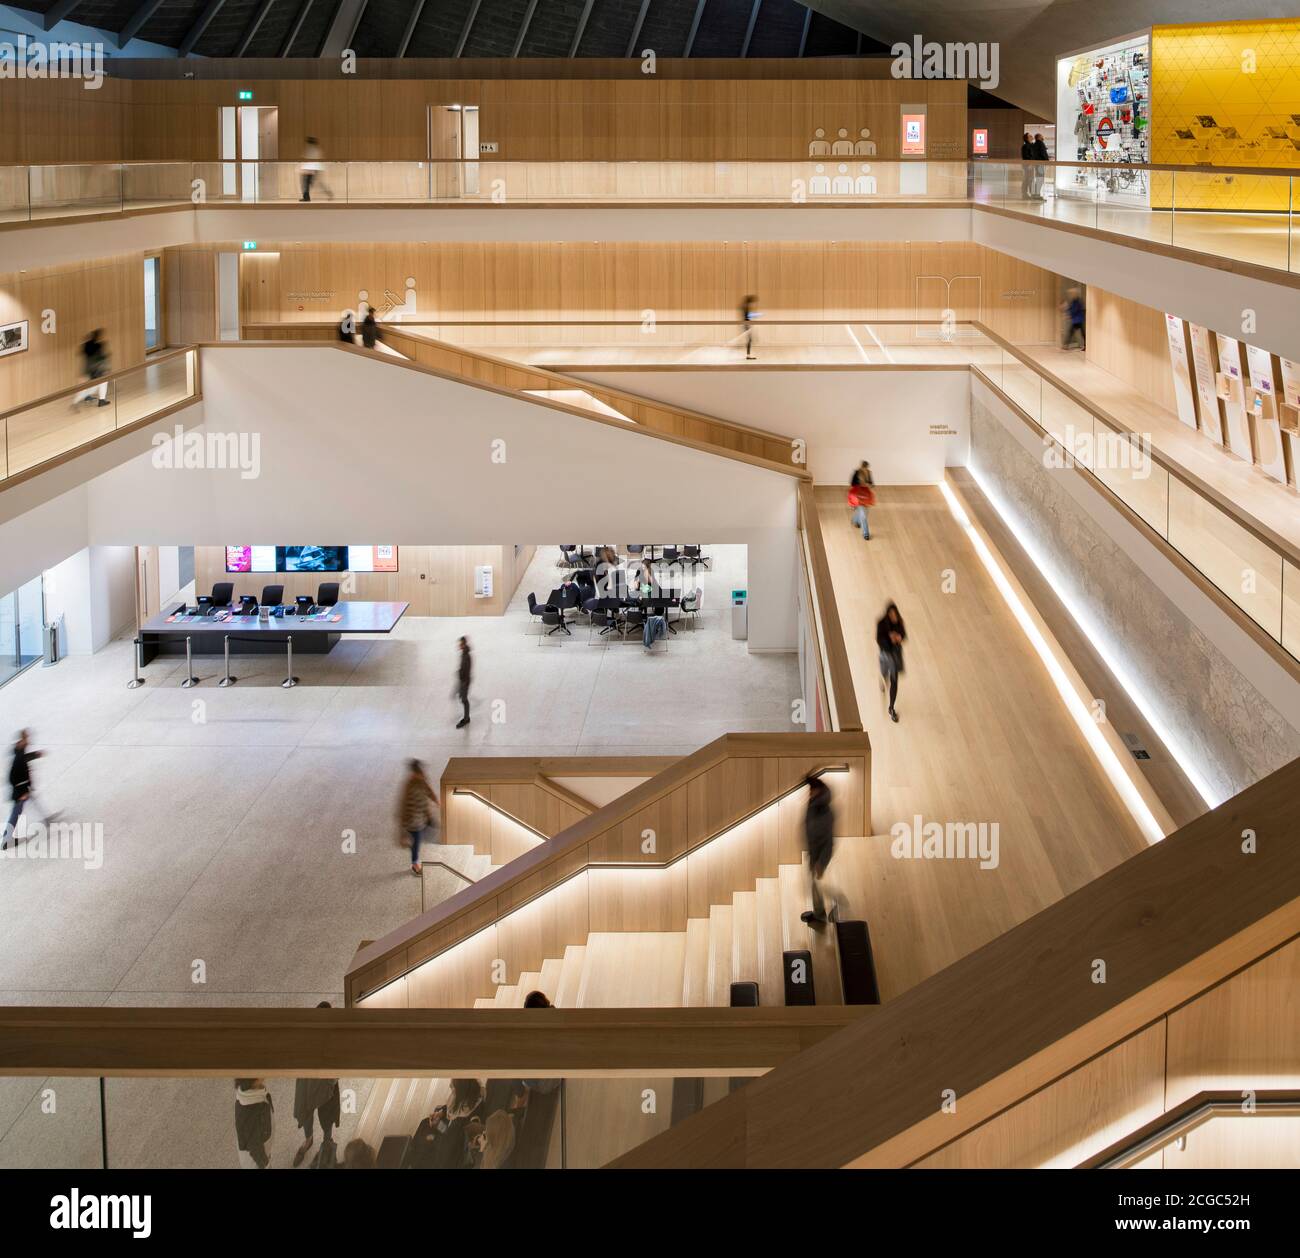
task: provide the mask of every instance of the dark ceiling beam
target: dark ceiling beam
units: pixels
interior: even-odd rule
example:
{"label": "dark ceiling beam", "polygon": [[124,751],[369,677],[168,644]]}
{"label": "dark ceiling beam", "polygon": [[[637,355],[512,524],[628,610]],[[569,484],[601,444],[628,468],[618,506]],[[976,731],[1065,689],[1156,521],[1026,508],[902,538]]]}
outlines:
{"label": "dark ceiling beam", "polygon": [[510,55],[512,59],[518,57],[538,4],[538,0],[529,0],[528,5],[512,47]]}
{"label": "dark ceiling beam", "polygon": [[137,34],[162,5],[163,0],[144,0],[133,12],[120,32],[117,37],[118,48],[124,48]]}
{"label": "dark ceiling beam", "polygon": [[276,0],[262,0],[233,54],[237,58],[244,56],[254,37],[274,4]]}
{"label": "dark ceiling beam", "polygon": [[690,57],[698,30],[700,25],[707,0],[698,0],[693,19],[689,31],[683,55],[686,59]]}
{"label": "dark ceiling beam", "polygon": [[189,56],[212,21],[224,6],[226,0],[209,0],[209,2],[184,36],[178,48],[178,56],[182,58]]}
{"label": "dark ceiling beam", "polygon": [[594,0],[585,0],[584,7],[569,49],[568,57],[572,58],[576,56],[579,45],[593,7]]}
{"label": "dark ceiling beam", "polygon": [[454,58],[460,58],[465,47],[473,25],[479,11],[481,0],[474,0],[467,16],[453,54]]}
{"label": "dark ceiling beam", "polygon": [[423,11],[425,0],[414,0],[413,6],[395,55],[399,59],[405,57],[406,52]]}
{"label": "dark ceiling beam", "polygon": [[303,25],[312,7],[313,0],[302,0],[299,10],[281,47],[278,55],[282,58],[287,57],[300,32]]}
{"label": "dark ceiling beam", "polygon": [[55,2],[43,16],[43,30],[49,31],[60,22],[68,18],[81,0],[55,0]]}
{"label": "dark ceiling beam", "polygon": [[751,11],[740,54],[740,58],[748,58],[749,50],[761,6],[763,0],[753,0]]}
{"label": "dark ceiling beam", "polygon": [[804,56],[814,10],[807,8],[801,34],[798,51],[798,57],[803,58]]}
{"label": "dark ceiling beam", "polygon": [[627,46],[626,57],[632,57],[637,55],[635,50],[649,6],[650,0],[642,0],[634,27]]}

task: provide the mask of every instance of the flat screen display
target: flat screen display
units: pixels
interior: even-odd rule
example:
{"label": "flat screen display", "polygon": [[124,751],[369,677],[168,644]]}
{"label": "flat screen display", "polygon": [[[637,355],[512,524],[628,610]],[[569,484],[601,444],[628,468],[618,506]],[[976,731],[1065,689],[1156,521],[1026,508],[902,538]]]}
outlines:
{"label": "flat screen display", "polygon": [[348,550],[348,569],[353,572],[362,573],[372,572],[379,573],[390,573],[398,571],[398,547],[394,545],[349,545]]}
{"label": "flat screen display", "polygon": [[273,573],[277,571],[277,550],[275,546],[256,545],[252,546],[226,546],[226,573]]}
{"label": "flat screen display", "polygon": [[282,560],[278,570],[288,573],[299,572],[339,572],[347,570],[348,548],[344,546],[299,545],[278,548]]}

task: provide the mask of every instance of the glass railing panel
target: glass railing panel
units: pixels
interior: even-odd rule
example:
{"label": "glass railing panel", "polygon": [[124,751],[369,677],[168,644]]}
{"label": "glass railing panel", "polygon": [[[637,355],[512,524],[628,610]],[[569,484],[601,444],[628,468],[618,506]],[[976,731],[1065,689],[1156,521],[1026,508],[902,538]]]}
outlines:
{"label": "glass railing panel", "polygon": [[1169,499],[1171,478],[1167,470],[1154,459],[1149,435],[1114,430],[1097,417],[1092,417],[1090,450],[1092,461],[1089,465],[1094,474],[1123,502],[1163,538],[1168,535]]}
{"label": "glass railing panel", "polygon": [[26,166],[0,166],[0,222],[26,221],[30,216],[30,208],[28,198],[29,171]]}
{"label": "glass railing panel", "polygon": [[189,350],[145,364],[106,380],[87,383],[82,387],[9,414],[4,421],[4,476],[10,476],[38,466],[197,395],[197,351]]}
{"label": "glass railing panel", "polygon": [[34,166],[29,169],[29,193],[32,219],[76,213],[110,212],[122,209],[122,189],[123,167],[115,163],[93,164]]}
{"label": "glass railing panel", "polygon": [[65,394],[8,416],[6,423],[7,475],[13,475],[39,465],[113,432],[116,427],[117,381],[104,381],[89,385],[74,394]]}
{"label": "glass railing panel", "polygon": [[187,162],[125,164],[122,168],[122,198],[125,209],[133,209],[191,203],[194,191],[192,184],[192,164]]}
{"label": "glass railing panel", "polygon": [[144,419],[194,396],[196,351],[192,351],[152,362],[124,375],[117,382],[117,426],[122,427]]}
{"label": "glass railing panel", "polygon": [[1044,380],[1041,389],[1042,398],[1040,424],[1063,448],[1075,462],[1091,469],[1093,452],[1093,415],[1051,382]]}
{"label": "glass railing panel", "polygon": [[1095,167],[1084,164],[1074,165],[1056,165],[1052,181],[1050,211],[1052,217],[1058,221],[1095,229],[1097,221],[1097,205],[1103,181]]}
{"label": "glass railing panel", "polygon": [[1002,350],[1002,388],[1005,394],[1034,420],[1040,423],[1041,409],[1042,377],[1036,369],[1008,351]]}
{"label": "glass railing panel", "polygon": [[[353,162],[346,165],[346,199],[352,203],[419,202],[429,200],[432,176],[429,162]],[[446,163],[463,178],[474,173],[471,169],[477,163]],[[334,190],[329,184],[331,172],[325,171],[327,193]],[[316,200],[320,194],[313,187],[312,200]]]}
{"label": "glass railing panel", "polygon": [[1283,610],[1282,643],[1286,650],[1300,660],[1300,567],[1289,560],[1283,560]]}
{"label": "glass railing panel", "polygon": [[1272,636],[1280,641],[1282,630],[1282,556],[1194,489],[1175,477],[1170,479],[1168,542]]}
{"label": "glass railing panel", "polygon": [[102,1167],[102,1136],[99,1079],[91,1077],[8,1076],[0,1079],[0,1169],[49,1169],[90,1170]]}
{"label": "glass railing panel", "polygon": [[1288,268],[1291,224],[1291,179],[1283,175],[1226,173],[1209,170],[1173,173],[1173,244],[1180,247],[1284,270]]}

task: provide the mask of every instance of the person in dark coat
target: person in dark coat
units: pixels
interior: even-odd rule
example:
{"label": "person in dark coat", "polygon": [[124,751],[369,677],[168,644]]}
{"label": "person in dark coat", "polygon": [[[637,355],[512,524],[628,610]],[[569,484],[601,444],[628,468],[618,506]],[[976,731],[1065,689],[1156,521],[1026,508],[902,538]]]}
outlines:
{"label": "person in dark coat", "polygon": [[468,638],[461,636],[458,641],[460,656],[458,668],[457,697],[463,708],[463,718],[457,723],[456,728],[463,728],[470,723],[469,693],[472,674],[472,658]]}
{"label": "person in dark coat", "polygon": [[897,604],[890,602],[876,628],[876,637],[878,648],[882,690],[888,687],[888,712],[891,720],[897,723],[899,719],[895,708],[899,676],[903,670],[903,656],[902,645],[906,638],[906,631]]}
{"label": "person in dark coat", "polygon": [[240,1165],[246,1169],[266,1169],[270,1160],[266,1147],[271,1138],[273,1130],[273,1103],[262,1079],[236,1079],[235,1125]]}
{"label": "person in dark coat", "polygon": [[[6,848],[11,838],[15,836],[18,822],[28,804],[32,802],[33,794],[31,771],[31,762],[41,757],[43,753],[30,748],[30,732],[26,729],[21,729],[13,747],[9,779],[12,804],[7,823],[0,835],[0,850]],[[47,823],[58,815],[51,813],[44,816]]]}
{"label": "person in dark coat", "polygon": [[[324,1147],[331,1145],[333,1128],[339,1124],[341,1112],[341,1101],[338,1081],[318,1078],[299,1078],[295,1084],[293,1118],[304,1134],[304,1141],[294,1155],[293,1166],[298,1167],[314,1143],[315,1120],[319,1117]],[[332,1007],[329,1001],[322,1001],[316,1007],[320,1009]]]}
{"label": "person in dark coat", "polygon": [[1034,168],[1032,164],[1034,156],[1033,141],[1030,133],[1024,132],[1020,154],[1022,165],[1022,183],[1021,194],[1023,199],[1031,199],[1033,195]]}
{"label": "person in dark coat", "polygon": [[805,842],[809,863],[813,908],[801,914],[801,920],[810,924],[824,924],[828,918],[822,887],[822,881],[833,855],[834,845],[834,815],[832,810],[830,789],[822,778],[814,775],[806,779],[809,792],[804,826]]}
{"label": "person in dark coat", "polygon": [[[1050,155],[1044,137],[1042,133],[1035,133],[1032,145],[1032,154],[1036,162],[1043,163],[1050,161]],[[1038,200],[1044,200],[1042,189],[1044,184],[1046,169],[1045,164],[1039,164],[1034,167],[1034,177],[1032,191],[1034,198]]]}
{"label": "person in dark coat", "polygon": [[481,1132],[484,1092],[482,1084],[477,1079],[452,1079],[451,1096],[446,1104],[437,1106],[418,1126],[406,1151],[403,1167],[416,1169],[465,1169],[473,1165],[469,1142]]}
{"label": "person in dark coat", "polygon": [[381,335],[379,326],[374,314],[373,308],[368,306],[360,327],[363,348],[374,349]]}

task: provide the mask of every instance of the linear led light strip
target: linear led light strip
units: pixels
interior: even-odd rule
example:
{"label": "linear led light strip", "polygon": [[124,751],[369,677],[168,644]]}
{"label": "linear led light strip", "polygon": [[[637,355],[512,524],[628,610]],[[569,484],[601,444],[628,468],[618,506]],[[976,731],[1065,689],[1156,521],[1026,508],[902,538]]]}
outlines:
{"label": "linear led light strip", "polygon": [[[1112,652],[1104,652],[1108,666],[1121,686],[1187,777],[1208,808],[1216,808],[1228,798],[1205,778],[1182,738],[1163,721],[1143,688],[1134,681]],[[966,467],[996,512],[1013,532],[1022,547],[1076,623],[1094,645],[1104,643],[1107,637],[1097,629],[1091,617],[1066,592],[1056,578],[1053,567],[1041,555],[1024,528],[980,475],[977,467],[972,463]]]}
{"label": "linear led light strip", "polygon": [[1044,665],[1070,713],[1104,772],[1150,843],[1158,842],[1165,837],[1164,830],[1136,788],[1111,744],[1106,740],[1088,707],[1075,689],[1054,653],[982,537],[972,524],[961,504],[946,481],[939,481],[939,487],[955,520],[965,533],[999,592]]}

